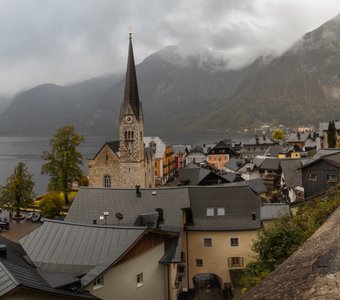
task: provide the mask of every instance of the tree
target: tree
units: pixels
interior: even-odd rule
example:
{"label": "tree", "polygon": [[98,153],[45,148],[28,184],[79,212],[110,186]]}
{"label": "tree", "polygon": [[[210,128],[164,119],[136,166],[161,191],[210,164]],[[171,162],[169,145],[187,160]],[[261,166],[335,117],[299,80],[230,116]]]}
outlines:
{"label": "tree", "polygon": [[7,180],[7,184],[1,188],[0,193],[1,204],[6,206],[16,211],[15,217],[20,217],[20,208],[25,208],[34,201],[35,195],[33,191],[34,185],[32,178],[33,175],[29,172],[24,162],[19,162],[15,168],[13,173]]}
{"label": "tree", "polygon": [[82,155],[77,149],[80,144],[84,139],[81,135],[76,132],[73,126],[65,126],[65,127],[58,129],[56,133],[50,141],[50,150],[43,152],[42,158],[47,161],[42,167],[42,174],[49,174],[50,178],[48,188],[49,191],[62,192],[64,196],[65,205],[69,204],[69,200],[68,195],[72,188],[72,182],[76,180],[79,181],[83,175],[80,167],[82,164]]}
{"label": "tree", "polygon": [[327,136],[328,144],[328,148],[335,148],[336,146],[336,130],[335,123],[334,121],[330,121],[328,127]]}
{"label": "tree", "polygon": [[272,134],[272,138],[275,140],[283,140],[285,137],[285,135],[281,129],[276,129]]}
{"label": "tree", "polygon": [[53,218],[61,213],[63,208],[63,202],[58,193],[54,192],[50,192],[43,198],[39,204],[39,206],[41,210],[42,215],[46,217],[47,218]]}

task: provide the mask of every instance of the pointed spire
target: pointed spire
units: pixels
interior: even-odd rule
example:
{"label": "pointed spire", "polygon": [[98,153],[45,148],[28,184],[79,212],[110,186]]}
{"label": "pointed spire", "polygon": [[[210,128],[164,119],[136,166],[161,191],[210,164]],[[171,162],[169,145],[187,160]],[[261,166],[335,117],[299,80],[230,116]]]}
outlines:
{"label": "pointed spire", "polygon": [[140,109],[140,104],[138,90],[137,80],[135,66],[133,51],[132,42],[132,33],[130,29],[129,36],[129,49],[127,66],[126,77],[125,87],[124,100],[124,105],[129,104],[130,104],[131,107],[137,119],[139,119]]}

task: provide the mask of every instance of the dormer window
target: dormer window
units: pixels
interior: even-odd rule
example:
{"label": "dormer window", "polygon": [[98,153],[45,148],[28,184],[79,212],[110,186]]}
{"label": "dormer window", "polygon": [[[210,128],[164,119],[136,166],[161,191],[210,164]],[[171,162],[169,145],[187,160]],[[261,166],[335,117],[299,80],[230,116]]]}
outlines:
{"label": "dormer window", "polygon": [[206,215],[210,217],[213,216],[214,216],[214,208],[207,208]]}
{"label": "dormer window", "polygon": [[225,216],[225,208],[223,207],[219,207],[221,208],[217,208],[217,216]]}

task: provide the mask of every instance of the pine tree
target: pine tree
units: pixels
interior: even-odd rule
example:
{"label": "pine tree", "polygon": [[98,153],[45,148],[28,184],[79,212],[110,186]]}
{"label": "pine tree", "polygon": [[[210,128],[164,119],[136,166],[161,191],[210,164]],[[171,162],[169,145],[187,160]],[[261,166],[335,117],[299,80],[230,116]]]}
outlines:
{"label": "pine tree", "polygon": [[327,136],[328,144],[328,148],[335,148],[336,146],[336,130],[335,123],[334,121],[330,121],[328,127]]}
{"label": "pine tree", "polygon": [[20,217],[20,208],[25,208],[34,201],[35,195],[33,191],[34,185],[32,178],[33,175],[29,172],[24,162],[19,162],[15,168],[13,173],[7,180],[7,184],[1,188],[0,193],[0,198],[2,206],[5,206],[16,211],[16,217]]}

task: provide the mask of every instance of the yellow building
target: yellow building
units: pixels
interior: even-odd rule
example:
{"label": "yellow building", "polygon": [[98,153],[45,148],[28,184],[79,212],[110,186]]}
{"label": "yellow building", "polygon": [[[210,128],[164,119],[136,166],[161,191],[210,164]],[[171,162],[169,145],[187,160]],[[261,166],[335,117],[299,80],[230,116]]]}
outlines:
{"label": "yellow building", "polygon": [[169,144],[165,141],[158,137],[144,137],[144,144],[148,145],[154,143],[156,149],[154,157],[155,161],[155,177],[156,185],[163,185],[167,182],[173,178],[175,169],[175,158],[173,146]]}

